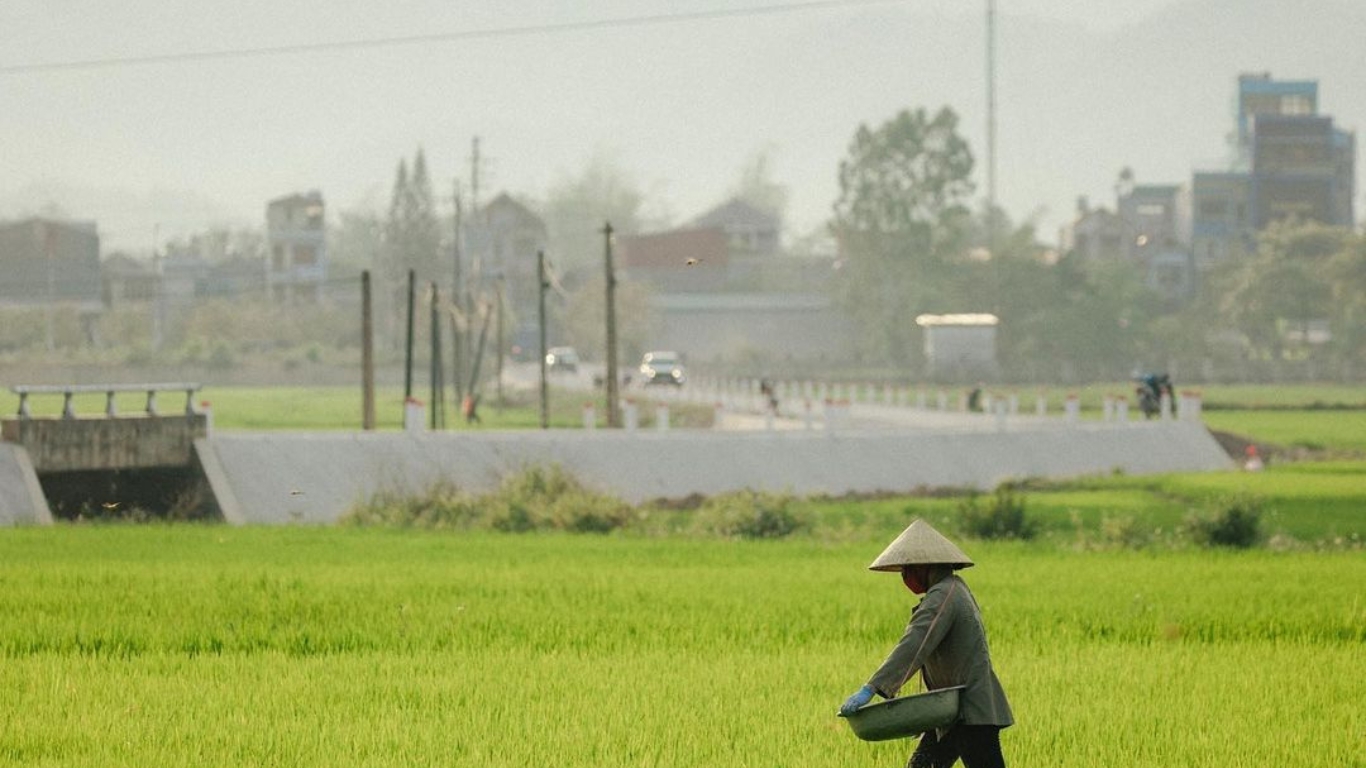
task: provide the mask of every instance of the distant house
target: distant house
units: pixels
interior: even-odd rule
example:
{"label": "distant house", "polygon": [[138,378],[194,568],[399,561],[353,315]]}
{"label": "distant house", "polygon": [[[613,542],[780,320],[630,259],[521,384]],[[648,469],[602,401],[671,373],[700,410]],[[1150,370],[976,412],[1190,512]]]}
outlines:
{"label": "distant house", "polygon": [[1130,174],[1125,174],[1117,191],[1116,212],[1102,208],[1091,209],[1084,198],[1078,201],[1078,218],[1061,232],[1061,247],[1088,264],[1107,263],[1129,263],[1141,272],[1147,285],[1168,300],[1181,301],[1193,295],[1196,284],[1195,264],[1190,252],[1191,230],[1189,189],[1180,185],[1134,185]]}
{"label": "distant house", "polygon": [[1078,206],[1078,218],[1068,227],[1064,228],[1061,237],[1061,246],[1064,252],[1071,252],[1085,263],[1119,262],[1127,257],[1128,225],[1118,215],[1103,207],[1092,209],[1082,200]]}
{"label": "distant house", "polygon": [[478,225],[480,230],[477,242],[480,248],[481,278],[486,280],[502,278],[506,301],[513,314],[525,321],[534,322],[537,310],[537,254],[547,248],[548,230],[543,220],[528,207],[506,193],[501,193],[483,207]]}
{"label": "distant house", "polygon": [[[199,299],[214,298],[245,299],[267,297],[268,277],[263,258],[232,253],[213,261],[198,241],[168,244],[165,255],[157,258],[153,269],[159,280],[159,287],[168,303],[176,305],[190,304]],[[278,300],[285,300],[291,293],[273,295]]]}
{"label": "distant house", "polygon": [[109,308],[127,303],[146,303],[156,299],[160,288],[160,277],[150,264],[133,258],[123,253],[114,253],[104,260],[101,267],[102,277],[102,295],[104,303]]}
{"label": "distant house", "polygon": [[100,268],[100,239],[94,222],[66,221],[37,217],[0,224],[0,306],[22,307],[61,304],[87,314],[99,313],[102,308],[102,288]]}
{"label": "distant house", "polygon": [[621,237],[619,241],[619,263],[631,279],[648,284],[656,291],[666,293],[704,291],[755,291],[761,287],[765,268],[770,266],[781,253],[781,222],[778,217],[763,211],[738,198],[733,198],[697,217],[682,227],[660,232]]}
{"label": "distant house", "polygon": [[835,270],[834,257],[791,257],[781,252],[781,219],[738,199],[729,200],[677,229],[618,238],[617,265],[623,279],[648,285],[660,324],[651,346],[677,350],[693,361],[766,358],[772,360],[845,360],[853,354],[855,334],[852,325],[835,306],[829,290]]}
{"label": "distant house", "polygon": [[650,234],[619,237],[617,247],[617,264],[626,279],[646,284],[659,293],[684,293],[722,290],[726,284],[730,259],[725,232],[718,227],[682,229]]}
{"label": "distant house", "polygon": [[327,276],[327,264],[325,238],[325,206],[321,194],[316,190],[301,194],[292,194],[269,201],[266,210],[267,236],[267,251],[266,278],[272,297],[278,302],[314,301],[320,298]]}
{"label": "distant house", "polygon": [[732,199],[699,216],[690,223],[688,227],[697,229],[716,228],[725,233],[728,247],[737,257],[771,255],[777,253],[780,247],[781,220],[773,214],[763,211],[739,198]]}

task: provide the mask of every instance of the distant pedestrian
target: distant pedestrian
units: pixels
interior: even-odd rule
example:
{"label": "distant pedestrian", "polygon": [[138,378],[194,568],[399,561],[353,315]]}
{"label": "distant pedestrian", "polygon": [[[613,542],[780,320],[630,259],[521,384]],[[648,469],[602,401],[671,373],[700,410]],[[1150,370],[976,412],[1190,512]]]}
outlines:
{"label": "distant pedestrian", "polygon": [[462,402],[462,412],[467,424],[481,424],[481,420],[478,414],[477,410],[479,398],[477,394],[466,395]]}
{"label": "distant pedestrian", "polygon": [[981,399],[984,385],[980,382],[968,393],[967,407],[970,412],[978,412],[982,410]]}
{"label": "distant pedestrian", "polygon": [[899,572],[906,588],[923,598],[914,609],[903,636],[877,671],[840,708],[841,714],[851,714],[870,702],[874,695],[892,699],[915,673],[920,671],[926,690],[962,686],[957,720],[949,726],[924,733],[908,763],[908,768],[948,768],[961,759],[965,768],[1005,768],[999,740],[1000,730],[1013,724],[1013,714],[992,665],[984,626],[976,600],[956,571],[974,565],[967,555],[923,520],[917,519],[869,566],[870,570]]}
{"label": "distant pedestrian", "polygon": [[779,409],[779,404],[774,385],[766,378],[760,380],[760,393],[764,397],[766,406],[771,413],[777,416]]}

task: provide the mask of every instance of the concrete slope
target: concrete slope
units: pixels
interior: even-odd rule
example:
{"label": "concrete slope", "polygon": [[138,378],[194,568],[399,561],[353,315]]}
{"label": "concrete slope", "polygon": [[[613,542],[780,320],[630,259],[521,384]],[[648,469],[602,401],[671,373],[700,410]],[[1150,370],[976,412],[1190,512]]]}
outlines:
{"label": "concrete slope", "polygon": [[483,433],[224,433],[196,442],[196,452],[227,520],[233,523],[330,523],[356,502],[382,489],[414,495],[441,481],[475,493],[490,490],[506,476],[527,467],[558,464],[590,486],[631,502],[751,488],[800,494],[897,491],[950,486],[990,489],[1007,478],[1068,477],[1119,471],[1130,474],[1231,469],[1233,464],[1201,423],[1155,422],[999,432],[811,431],[590,431],[572,430]]}
{"label": "concrete slope", "polygon": [[20,524],[52,524],[52,516],[26,449],[18,444],[0,442],[0,526]]}

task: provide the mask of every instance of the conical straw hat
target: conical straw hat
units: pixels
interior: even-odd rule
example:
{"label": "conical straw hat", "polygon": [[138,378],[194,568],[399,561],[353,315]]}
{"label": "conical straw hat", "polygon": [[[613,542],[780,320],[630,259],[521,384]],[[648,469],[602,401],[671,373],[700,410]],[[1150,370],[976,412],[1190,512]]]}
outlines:
{"label": "conical straw hat", "polygon": [[899,571],[903,565],[939,564],[951,566],[956,569],[969,567],[975,564],[965,553],[922,519],[916,519],[869,565],[870,570],[887,571]]}

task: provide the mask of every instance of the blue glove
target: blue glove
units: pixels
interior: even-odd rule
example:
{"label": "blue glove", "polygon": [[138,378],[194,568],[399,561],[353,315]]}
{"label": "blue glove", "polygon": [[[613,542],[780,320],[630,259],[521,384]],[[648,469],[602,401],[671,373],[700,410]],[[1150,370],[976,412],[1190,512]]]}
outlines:
{"label": "blue glove", "polygon": [[839,714],[848,716],[868,703],[874,697],[874,690],[869,685],[865,685],[849,697],[839,710]]}

